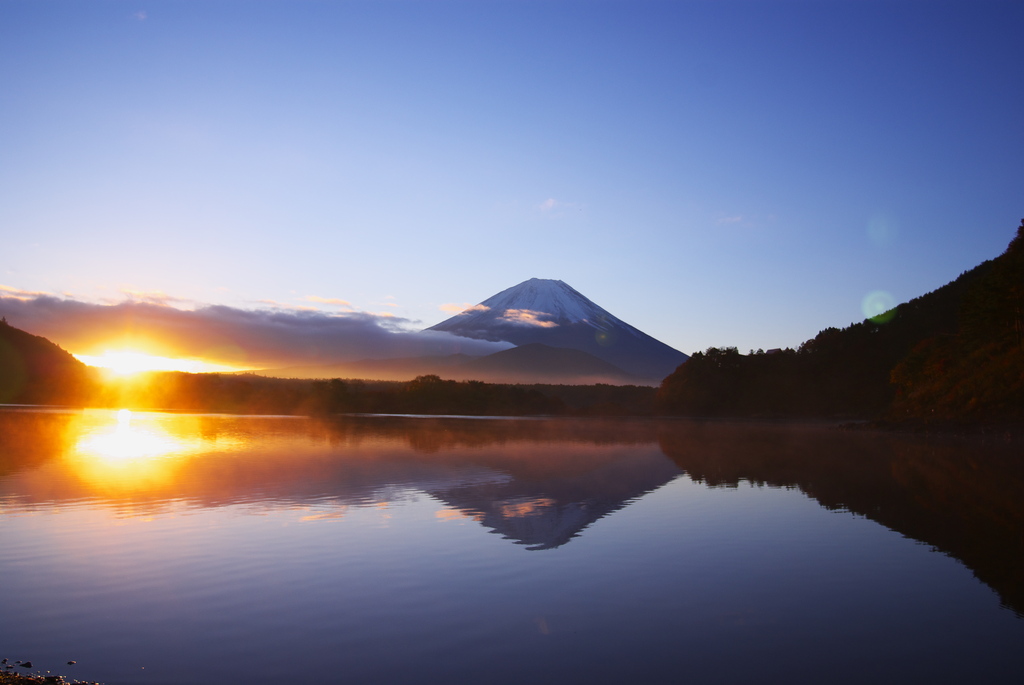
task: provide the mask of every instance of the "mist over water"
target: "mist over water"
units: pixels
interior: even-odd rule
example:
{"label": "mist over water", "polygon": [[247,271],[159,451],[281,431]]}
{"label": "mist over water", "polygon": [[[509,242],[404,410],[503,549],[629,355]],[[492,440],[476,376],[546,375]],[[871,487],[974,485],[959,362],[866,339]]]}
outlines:
{"label": "mist over water", "polygon": [[787,682],[944,681],[1015,682],[1024,629],[1023,553],[1020,548],[1022,475],[1013,445],[851,433],[823,427],[730,422],[345,418],[324,422],[299,418],[88,412],[0,411],[0,578],[4,578],[6,621],[0,623],[1,656],[33,661],[34,667],[109,683],[336,682],[380,683],[467,682]]}

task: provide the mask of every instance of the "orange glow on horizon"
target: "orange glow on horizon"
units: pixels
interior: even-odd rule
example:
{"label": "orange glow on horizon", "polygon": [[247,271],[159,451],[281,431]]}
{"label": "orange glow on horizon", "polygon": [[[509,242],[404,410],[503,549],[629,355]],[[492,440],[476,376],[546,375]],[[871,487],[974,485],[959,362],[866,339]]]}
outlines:
{"label": "orange glow on horizon", "polygon": [[122,376],[154,371],[178,371],[194,373],[231,372],[239,370],[233,367],[199,360],[159,356],[131,350],[107,350],[101,355],[87,355],[73,354],[77,359],[90,366],[105,369],[113,375]]}

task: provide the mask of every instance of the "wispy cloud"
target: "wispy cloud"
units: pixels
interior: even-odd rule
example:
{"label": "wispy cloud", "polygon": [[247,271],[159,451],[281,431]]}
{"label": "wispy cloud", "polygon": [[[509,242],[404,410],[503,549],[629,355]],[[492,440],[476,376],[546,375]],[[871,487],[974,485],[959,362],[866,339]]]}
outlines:
{"label": "wispy cloud", "polygon": [[122,288],[119,292],[125,297],[134,302],[139,302],[152,304],[160,306],[174,306],[189,305],[195,305],[193,301],[170,295],[162,291],[156,290],[152,291],[134,290],[126,288]]}
{"label": "wispy cloud", "polygon": [[30,300],[37,297],[49,296],[49,293],[33,291],[29,291],[4,285],[0,285],[0,298],[7,298],[21,300]]}
{"label": "wispy cloud", "polygon": [[157,302],[128,300],[115,304],[98,304],[4,287],[0,290],[0,313],[12,325],[52,340],[70,351],[83,354],[97,353],[124,340],[146,340],[180,356],[254,368],[353,361],[361,359],[453,354],[488,354],[511,346],[507,344],[474,340],[434,331],[409,331],[410,321],[387,312],[379,314],[363,312],[328,312],[274,307],[249,310],[219,305],[201,305],[187,311]]}
{"label": "wispy cloud", "polygon": [[507,322],[519,325],[531,326],[543,328],[550,328],[559,326],[556,322],[543,320],[540,318],[551,316],[544,312],[526,309],[508,309],[502,314],[501,318]]}
{"label": "wispy cloud", "polygon": [[352,308],[352,304],[348,301],[336,298],[326,298],[314,295],[310,295],[303,298],[307,301],[341,307]]}
{"label": "wispy cloud", "polygon": [[474,312],[478,312],[489,311],[490,307],[480,304],[475,305],[468,303],[459,304],[455,303],[447,303],[439,306],[439,310],[452,314],[468,314]]}
{"label": "wispy cloud", "polygon": [[745,218],[741,215],[729,215],[727,216],[721,216],[717,218],[716,223],[720,225],[734,224],[743,222]]}
{"label": "wispy cloud", "polygon": [[253,301],[253,304],[258,305],[275,310],[292,311],[318,312],[322,311],[319,307],[297,304],[289,302],[285,302],[269,299],[261,299]]}

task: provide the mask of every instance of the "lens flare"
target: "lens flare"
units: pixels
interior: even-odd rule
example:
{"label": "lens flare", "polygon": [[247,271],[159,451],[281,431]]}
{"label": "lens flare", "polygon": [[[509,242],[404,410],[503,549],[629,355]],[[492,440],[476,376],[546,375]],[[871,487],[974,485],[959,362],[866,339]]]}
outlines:
{"label": "lens flare", "polygon": [[609,347],[615,343],[617,337],[613,331],[605,330],[598,330],[595,334],[595,340],[597,344],[603,347]]}
{"label": "lens flare", "polygon": [[866,318],[877,324],[886,323],[894,317],[896,312],[895,308],[895,301],[892,295],[885,291],[878,290],[872,292],[865,296],[862,302],[862,310]]}

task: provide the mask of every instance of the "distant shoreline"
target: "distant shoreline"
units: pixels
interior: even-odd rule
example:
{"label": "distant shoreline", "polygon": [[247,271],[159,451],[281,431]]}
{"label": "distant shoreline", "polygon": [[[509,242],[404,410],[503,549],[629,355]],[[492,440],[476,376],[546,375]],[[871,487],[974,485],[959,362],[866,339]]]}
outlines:
{"label": "distant shoreline", "polygon": [[[874,431],[893,434],[903,434],[919,436],[989,438],[1004,440],[1024,439],[1024,423],[1018,422],[979,421],[975,422],[946,420],[924,421],[917,419],[898,420],[884,419],[862,419],[847,417],[716,415],[712,416],[688,415],[546,414],[498,415],[366,412],[344,412],[325,414],[279,414],[208,412],[182,409],[152,408],[131,409],[143,413],[183,414],[206,416],[336,420],[348,418],[429,419],[461,419],[502,421],[515,420],[580,420],[619,420],[674,421],[720,423],[729,422],[776,425],[795,424],[862,432]],[[114,408],[62,405],[0,403],[0,411],[50,412],[54,413],[77,412],[89,410],[118,411]]]}

